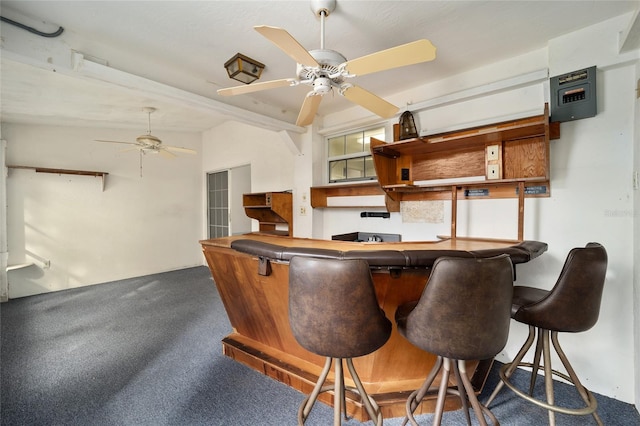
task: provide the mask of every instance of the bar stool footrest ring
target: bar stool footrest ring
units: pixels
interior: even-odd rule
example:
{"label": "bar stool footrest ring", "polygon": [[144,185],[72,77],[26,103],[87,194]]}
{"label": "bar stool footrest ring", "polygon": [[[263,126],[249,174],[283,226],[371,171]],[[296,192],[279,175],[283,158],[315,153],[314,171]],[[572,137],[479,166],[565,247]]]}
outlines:
{"label": "bar stool footrest ring", "polygon": [[[506,376],[506,371],[511,367],[513,363],[508,363],[503,365],[499,372],[500,378],[504,384],[512,390],[516,394],[524,399],[548,410],[564,414],[573,415],[586,415],[593,414],[597,408],[597,401],[591,392],[587,389],[583,387],[584,390],[588,396],[589,402],[586,407],[575,409],[553,405],[535,398],[519,389],[509,381],[510,378]],[[569,376],[551,368],[552,374],[562,378],[575,386],[575,385]],[[527,367],[532,368],[531,374],[538,374],[533,370],[534,364],[526,362],[517,363],[517,367]],[[538,370],[543,370],[545,366],[538,366]]]}

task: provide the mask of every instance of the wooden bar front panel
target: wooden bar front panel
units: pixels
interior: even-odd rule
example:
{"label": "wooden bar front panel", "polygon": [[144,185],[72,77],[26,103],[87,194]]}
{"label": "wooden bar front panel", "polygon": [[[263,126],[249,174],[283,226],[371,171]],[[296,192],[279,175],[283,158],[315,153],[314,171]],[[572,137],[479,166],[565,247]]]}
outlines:
{"label": "wooden bar front panel", "polygon": [[[324,364],[324,358],[308,351],[299,345],[291,332],[288,320],[288,263],[271,262],[271,272],[269,276],[258,275],[259,262],[257,258],[228,248],[211,245],[203,245],[203,251],[233,329],[232,333],[223,340],[225,354],[242,363],[305,393],[310,392]],[[372,354],[354,359],[354,364],[367,390],[381,406],[385,417],[398,417],[404,415],[404,405],[410,392],[418,388],[434,364],[436,357],[413,346],[397,332],[394,319],[396,309],[399,305],[419,298],[428,279],[429,269],[403,269],[399,277],[393,276],[386,270],[373,271],[372,275],[378,300],[386,315],[394,324],[390,340],[381,348]],[[347,403],[350,414],[363,421],[367,420],[366,412],[362,408],[356,395],[349,394]],[[432,412],[434,401],[430,399],[423,403],[416,412]],[[458,405],[455,399],[447,402],[448,409],[456,409]],[[478,363],[473,361],[468,368],[472,374]],[[330,404],[330,396],[324,394],[322,400]],[[347,384],[352,385],[351,379],[347,377]],[[483,383],[484,377],[478,380]]]}
{"label": "wooden bar front panel", "polygon": [[[258,259],[249,255],[228,249],[213,247],[207,247],[204,252],[234,332],[259,343],[313,363],[322,368],[325,358],[309,352],[298,344],[291,331],[288,320],[288,264],[272,262],[270,276],[258,275]],[[412,380],[424,378],[424,374],[416,376],[416,369],[426,374],[434,356],[425,356],[424,352],[412,345],[397,333],[394,325],[394,331],[389,341],[371,356],[356,358],[354,362],[363,382],[372,384],[381,388],[394,386],[383,382]],[[396,308],[403,303],[418,299],[428,278],[428,270],[406,270],[401,273],[400,277],[394,278],[386,271],[374,272],[372,275],[378,300],[387,317],[393,322]],[[384,367],[381,371],[375,367]]]}

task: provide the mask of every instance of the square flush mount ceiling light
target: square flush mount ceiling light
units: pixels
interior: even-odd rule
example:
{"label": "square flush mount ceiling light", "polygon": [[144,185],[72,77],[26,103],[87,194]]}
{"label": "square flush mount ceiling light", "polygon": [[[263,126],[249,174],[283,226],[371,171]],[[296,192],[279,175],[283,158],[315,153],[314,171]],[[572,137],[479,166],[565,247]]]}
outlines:
{"label": "square flush mount ceiling light", "polygon": [[261,63],[244,55],[238,53],[227,61],[224,65],[228,73],[229,77],[238,81],[248,84],[260,78],[262,72],[265,66]]}

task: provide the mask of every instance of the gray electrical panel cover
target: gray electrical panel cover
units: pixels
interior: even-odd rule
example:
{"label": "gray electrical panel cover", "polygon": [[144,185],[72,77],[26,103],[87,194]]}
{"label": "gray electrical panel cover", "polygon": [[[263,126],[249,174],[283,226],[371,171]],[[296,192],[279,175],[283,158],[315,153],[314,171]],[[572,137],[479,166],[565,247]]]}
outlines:
{"label": "gray electrical panel cover", "polygon": [[592,117],[597,114],[596,83],[596,66],[553,77],[550,80],[551,102],[550,121],[555,122],[562,122],[575,120]]}

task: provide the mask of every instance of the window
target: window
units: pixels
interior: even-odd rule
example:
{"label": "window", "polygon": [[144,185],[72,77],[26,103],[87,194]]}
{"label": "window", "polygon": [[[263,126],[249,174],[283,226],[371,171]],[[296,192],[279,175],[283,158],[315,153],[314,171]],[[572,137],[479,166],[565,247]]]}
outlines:
{"label": "window", "polygon": [[371,129],[328,138],[328,174],[330,183],[363,180],[372,180],[376,179],[376,175],[372,157],[370,150],[370,138],[373,137],[381,140],[385,140],[385,127],[378,127],[380,128]]}

